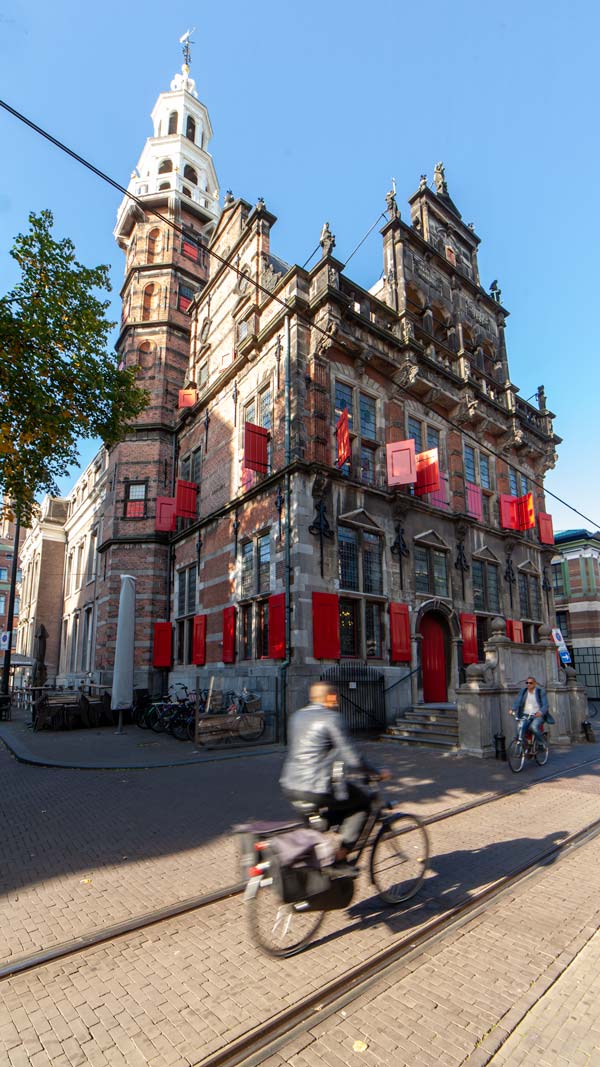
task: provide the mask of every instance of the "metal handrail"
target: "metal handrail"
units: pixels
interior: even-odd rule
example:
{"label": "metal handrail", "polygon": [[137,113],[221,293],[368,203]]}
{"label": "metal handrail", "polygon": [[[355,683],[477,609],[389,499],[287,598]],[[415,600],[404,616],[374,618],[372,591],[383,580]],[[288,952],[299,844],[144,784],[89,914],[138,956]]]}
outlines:
{"label": "metal handrail", "polygon": [[418,672],[419,668],[420,667],[416,667],[406,675],[396,681],[390,686],[384,689],[384,694],[390,691],[398,685],[409,678],[414,674]]}

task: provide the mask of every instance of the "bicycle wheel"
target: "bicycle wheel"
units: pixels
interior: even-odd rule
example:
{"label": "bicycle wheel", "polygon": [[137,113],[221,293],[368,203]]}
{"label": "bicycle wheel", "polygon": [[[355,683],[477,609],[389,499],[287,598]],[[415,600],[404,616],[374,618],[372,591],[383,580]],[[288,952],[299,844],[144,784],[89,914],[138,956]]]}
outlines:
{"label": "bicycle wheel", "polygon": [[[247,915],[250,934],[255,944],[268,955],[281,958],[294,955],[307,946],[314,937],[323,922],[325,912],[308,910],[306,902],[282,903],[279,895],[275,888],[272,877],[265,870],[265,876],[256,889],[255,894],[246,900]],[[266,849],[261,855],[262,861],[269,859]]]}
{"label": "bicycle wheel", "polygon": [[425,828],[419,818],[413,815],[400,814],[386,819],[375,838],[371,851],[370,862],[370,873],[372,882],[378,891],[380,897],[386,904],[396,904],[410,899],[418,890],[422,884],[426,873],[429,855],[429,839]]}
{"label": "bicycle wheel", "polygon": [[548,745],[546,740],[536,740],[535,745],[534,754],[536,763],[540,766],[544,766],[547,762],[549,753]]}
{"label": "bicycle wheel", "polygon": [[265,720],[263,714],[245,713],[240,716],[238,730],[240,738],[248,741],[257,739],[264,733],[265,727]]}
{"label": "bicycle wheel", "polygon": [[177,740],[184,741],[188,739],[188,717],[187,713],[177,711],[168,724],[168,730]]}
{"label": "bicycle wheel", "polygon": [[518,738],[514,738],[511,742],[508,749],[507,759],[510,769],[515,773],[520,772],[524,764],[525,754],[523,743]]}

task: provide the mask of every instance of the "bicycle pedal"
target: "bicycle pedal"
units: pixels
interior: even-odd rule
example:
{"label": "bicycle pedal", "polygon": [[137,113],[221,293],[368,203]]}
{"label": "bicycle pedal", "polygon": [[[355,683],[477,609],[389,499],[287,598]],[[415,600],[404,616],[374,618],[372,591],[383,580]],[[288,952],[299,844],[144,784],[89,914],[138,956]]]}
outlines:
{"label": "bicycle pedal", "polygon": [[342,862],[338,862],[326,868],[326,872],[331,879],[350,878],[355,878],[359,876],[360,870],[355,865]]}

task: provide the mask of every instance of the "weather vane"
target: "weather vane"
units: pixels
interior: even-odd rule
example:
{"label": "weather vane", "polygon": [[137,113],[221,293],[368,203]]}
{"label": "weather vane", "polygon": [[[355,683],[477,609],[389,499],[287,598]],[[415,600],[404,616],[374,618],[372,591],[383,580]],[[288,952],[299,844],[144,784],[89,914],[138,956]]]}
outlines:
{"label": "weather vane", "polygon": [[195,28],[187,31],[180,37],[179,42],[183,46],[182,51],[185,64],[189,67],[191,64],[191,43],[192,45],[191,37],[195,30]]}

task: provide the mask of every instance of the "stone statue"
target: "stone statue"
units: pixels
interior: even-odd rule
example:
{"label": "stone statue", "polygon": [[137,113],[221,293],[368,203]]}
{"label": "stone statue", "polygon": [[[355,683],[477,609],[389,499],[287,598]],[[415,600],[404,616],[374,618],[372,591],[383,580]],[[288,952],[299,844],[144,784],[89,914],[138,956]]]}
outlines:
{"label": "stone statue", "polygon": [[234,197],[231,189],[227,189],[224,200],[224,206],[228,206],[234,203]]}
{"label": "stone statue", "polygon": [[399,218],[400,213],[397,205],[396,198],[395,187],[386,194],[386,206],[390,221]]}
{"label": "stone statue", "polygon": [[322,229],[319,241],[322,251],[322,255],[325,257],[331,254],[332,250],[335,246],[335,236],[330,232],[329,223],[325,222]]}
{"label": "stone statue", "polygon": [[409,343],[414,336],[414,329],[413,324],[411,320],[407,318],[403,318],[401,326],[402,326],[402,339],[405,343]]}
{"label": "stone statue", "polygon": [[434,181],[437,194],[447,194],[447,183],[445,179],[445,170],[443,162],[438,162],[434,169]]}
{"label": "stone statue", "polygon": [[427,187],[427,175],[425,174],[421,174],[420,178],[419,189],[420,192],[425,190]]}
{"label": "stone statue", "polygon": [[499,287],[496,279],[491,283],[490,290],[490,294],[492,298],[495,302],[500,303],[501,301],[501,291]]}

